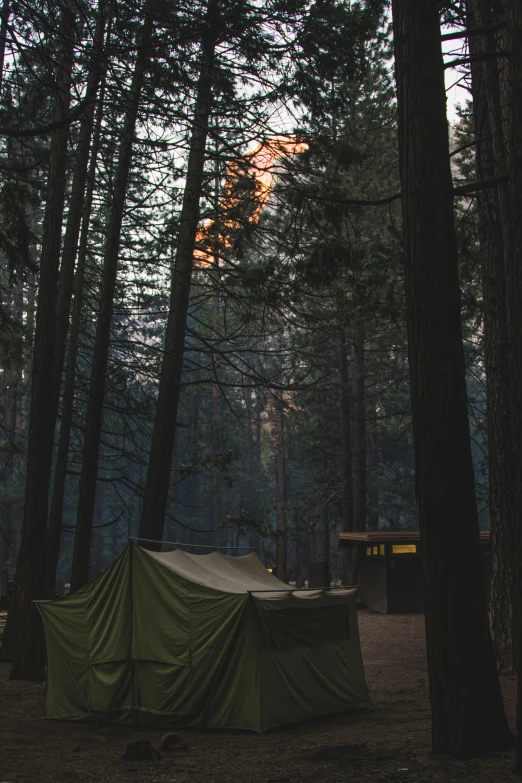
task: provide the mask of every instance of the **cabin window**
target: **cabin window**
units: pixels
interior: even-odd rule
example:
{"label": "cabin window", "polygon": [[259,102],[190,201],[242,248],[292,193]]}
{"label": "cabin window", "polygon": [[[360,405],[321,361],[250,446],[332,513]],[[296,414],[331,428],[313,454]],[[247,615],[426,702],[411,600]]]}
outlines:
{"label": "cabin window", "polygon": [[385,554],[385,544],[380,544],[379,547],[379,554],[382,556],[386,555]]}
{"label": "cabin window", "polygon": [[372,554],[374,555],[378,555],[378,546],[373,546],[372,549]]}
{"label": "cabin window", "polygon": [[413,554],[417,552],[417,548],[416,544],[392,544],[392,554],[396,555],[397,554]]}
{"label": "cabin window", "polygon": [[371,547],[367,547],[366,550],[366,554],[367,556],[371,556],[372,552],[372,548]]}

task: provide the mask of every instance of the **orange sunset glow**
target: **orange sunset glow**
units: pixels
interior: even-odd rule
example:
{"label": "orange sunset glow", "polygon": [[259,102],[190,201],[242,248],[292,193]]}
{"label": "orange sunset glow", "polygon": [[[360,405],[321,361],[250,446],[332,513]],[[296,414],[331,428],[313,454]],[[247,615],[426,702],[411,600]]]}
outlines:
{"label": "orange sunset glow", "polygon": [[231,247],[233,234],[240,228],[242,219],[255,224],[271,194],[274,178],[274,169],[277,161],[284,156],[302,153],[308,149],[308,144],[298,141],[293,137],[278,136],[258,144],[254,149],[248,152],[240,159],[230,164],[227,171],[220,203],[219,235],[214,231],[215,220],[206,221],[199,229],[196,240],[197,248],[194,253],[197,265],[204,266],[213,263],[217,248]]}

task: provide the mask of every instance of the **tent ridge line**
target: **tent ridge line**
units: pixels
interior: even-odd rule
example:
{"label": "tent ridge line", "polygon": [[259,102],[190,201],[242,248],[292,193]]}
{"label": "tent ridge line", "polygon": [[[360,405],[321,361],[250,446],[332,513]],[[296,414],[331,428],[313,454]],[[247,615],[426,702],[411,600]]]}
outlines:
{"label": "tent ridge line", "polygon": [[[163,540],[148,539],[137,537],[129,537],[127,539],[134,542],[141,542],[161,544],[166,544],[178,547],[186,546],[187,547],[203,548],[210,549],[214,551],[226,550],[230,547],[217,547],[212,545],[190,544],[183,542],[175,542]],[[257,547],[249,546],[238,546],[233,549],[242,549],[255,550]]]}

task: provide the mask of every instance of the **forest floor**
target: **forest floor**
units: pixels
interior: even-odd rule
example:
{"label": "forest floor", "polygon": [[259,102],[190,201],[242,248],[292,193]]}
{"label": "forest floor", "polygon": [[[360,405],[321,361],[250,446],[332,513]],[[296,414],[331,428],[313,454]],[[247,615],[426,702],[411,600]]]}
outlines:
{"label": "forest floor", "polygon": [[[367,783],[391,781],[449,783],[514,781],[514,755],[510,753],[469,761],[431,756],[430,751],[430,726],[423,619],[421,615],[381,615],[361,610],[359,618],[364,664],[372,704],[371,708],[260,735],[242,733],[204,732],[191,736],[189,750],[181,754],[164,754],[163,759],[153,762],[128,762],[121,759],[127,744],[134,739],[147,738],[158,748],[162,732],[124,727],[95,727],[84,724],[59,723],[43,720],[44,684],[8,681],[8,666],[0,664],[0,783],[186,783]],[[509,719],[513,724],[515,707],[515,682],[513,676],[502,676],[502,682]]]}

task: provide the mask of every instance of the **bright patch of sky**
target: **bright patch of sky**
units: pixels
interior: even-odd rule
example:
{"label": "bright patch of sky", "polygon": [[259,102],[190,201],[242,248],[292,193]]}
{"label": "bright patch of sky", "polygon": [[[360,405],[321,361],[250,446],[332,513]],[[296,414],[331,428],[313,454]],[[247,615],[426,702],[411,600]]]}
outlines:
{"label": "bright patch of sky", "polygon": [[[447,113],[449,124],[455,124],[458,120],[458,106],[465,106],[470,97],[468,88],[469,84],[469,77],[463,72],[469,70],[469,66],[459,66],[445,69],[445,79],[447,99]],[[461,59],[467,56],[467,46],[464,37],[458,39],[442,42],[442,47],[445,57],[445,62],[448,63]],[[459,32],[457,29],[445,28],[442,33],[454,33]]]}

